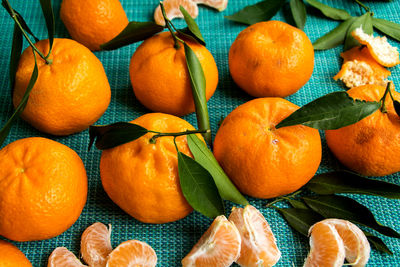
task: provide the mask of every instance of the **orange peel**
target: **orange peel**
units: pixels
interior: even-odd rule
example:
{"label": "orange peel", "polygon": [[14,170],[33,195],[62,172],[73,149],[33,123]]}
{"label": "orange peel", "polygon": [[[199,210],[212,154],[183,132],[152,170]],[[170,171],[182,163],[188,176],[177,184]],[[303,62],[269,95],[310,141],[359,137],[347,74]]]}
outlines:
{"label": "orange peel", "polygon": [[[198,7],[196,3],[191,0],[164,0],[163,3],[165,9],[166,15],[166,17],[170,20],[174,19],[175,18],[182,18],[184,17],[181,11],[180,10],[180,6],[181,6],[189,13],[192,18],[196,18],[198,15]],[[154,15],[154,19],[156,23],[164,27],[165,23],[165,22],[160,5],[158,5],[158,6],[155,10]]]}

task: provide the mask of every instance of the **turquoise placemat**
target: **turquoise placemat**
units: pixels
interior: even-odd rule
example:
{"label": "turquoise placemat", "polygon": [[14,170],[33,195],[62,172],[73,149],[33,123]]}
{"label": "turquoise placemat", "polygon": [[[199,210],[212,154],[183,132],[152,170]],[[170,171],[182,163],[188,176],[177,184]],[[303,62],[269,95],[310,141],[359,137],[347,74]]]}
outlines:
{"label": "turquoise placemat", "polygon": [[[86,227],[97,221],[107,224],[112,224],[112,243],[114,247],[123,241],[137,239],[148,242],[157,252],[159,266],[179,266],[181,260],[190,250],[212,221],[195,212],[184,219],[173,223],[159,225],[143,224],[128,216],[111,201],[102,188],[99,175],[99,164],[101,152],[95,149],[88,152],[87,148],[89,139],[87,131],[67,137],[54,137],[39,132],[20,119],[12,129],[6,144],[18,139],[33,136],[47,137],[62,143],[74,149],[82,158],[86,167],[89,181],[88,201],[79,219],[71,228],[61,235],[50,240],[19,243],[15,243],[27,256],[34,266],[46,266],[48,257],[55,247],[64,246],[78,255],[79,251],[80,236]],[[221,13],[205,7],[200,7],[197,21],[207,43],[208,48],[214,56],[218,66],[220,80],[217,91],[208,103],[211,119],[211,124],[214,136],[218,126],[218,122],[240,104],[252,99],[235,85],[229,74],[228,65],[228,54],[230,46],[238,34],[245,26],[225,20],[223,15],[230,15],[247,5],[255,3],[259,0],[230,0],[227,10]],[[129,121],[148,112],[135,98],[130,84],[128,68],[130,59],[136,48],[137,43],[115,51],[95,53],[104,65],[112,90],[112,100],[108,109],[97,124],[106,124],[119,121]],[[339,56],[342,47],[322,52],[316,52],[314,73],[310,81],[295,94],[286,98],[298,105],[302,105],[324,94],[343,89],[341,85],[330,78],[338,72],[341,63]],[[276,266],[301,266],[308,251],[308,240],[294,232],[290,228],[275,210],[265,208],[266,200],[250,199],[251,204],[261,210],[270,224],[282,253],[282,258]],[[12,34],[13,22],[4,9],[0,10],[0,86],[0,122],[2,126],[13,112],[9,87],[8,68]],[[355,196],[357,200],[369,207],[381,222],[399,231],[400,201],[375,197]],[[35,33],[41,38],[47,38],[45,24],[38,1],[33,0],[25,1],[11,0],[12,6],[22,14]],[[150,21],[159,0],[120,0],[130,20],[139,21]],[[394,253],[393,257],[373,251],[368,266],[400,266],[400,239],[386,238],[380,235]],[[367,1],[368,5],[373,9],[377,17],[400,23],[400,1]],[[337,26],[338,22],[311,15],[307,21],[305,31],[312,41]],[[328,149],[323,138],[323,159],[318,173],[342,167]],[[360,9],[352,0],[324,0],[327,4],[348,10],[352,15],[359,15]],[[56,37],[68,37],[68,33],[59,18],[60,0],[55,0],[54,5],[56,20]],[[400,87],[400,67],[390,68],[395,85]],[[400,174],[379,178],[386,181],[398,183]],[[195,114],[183,117],[192,124],[196,123]],[[283,13],[279,12],[273,19],[284,20]],[[184,25],[182,21],[174,20],[178,26]],[[400,44],[391,40],[392,44],[400,47]],[[227,211],[231,210],[228,203]]]}

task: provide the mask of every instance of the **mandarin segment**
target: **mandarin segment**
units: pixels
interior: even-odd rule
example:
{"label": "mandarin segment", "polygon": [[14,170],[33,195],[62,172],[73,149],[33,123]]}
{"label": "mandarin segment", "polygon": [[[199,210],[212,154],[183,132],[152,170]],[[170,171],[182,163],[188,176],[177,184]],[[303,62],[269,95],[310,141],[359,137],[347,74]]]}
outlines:
{"label": "mandarin segment", "polygon": [[0,240],[0,266],[3,267],[32,267],[32,265],[28,259],[26,257],[23,252],[22,252],[14,245],[6,241],[2,240]]}
{"label": "mandarin segment", "polygon": [[48,260],[48,262],[47,267],[87,267],[87,265],[82,264],[76,256],[70,251],[67,248],[63,247],[57,247],[51,254]]}
{"label": "mandarin segment", "polygon": [[[175,18],[182,18],[184,17],[180,10],[180,6],[181,6],[189,13],[192,18],[196,18],[198,15],[198,7],[196,3],[194,1],[190,0],[164,0],[163,3],[166,14],[166,17],[170,20],[174,19]],[[165,21],[162,13],[160,5],[158,5],[154,13],[154,19],[156,23],[162,26],[166,25],[165,24]]]}
{"label": "mandarin segment", "polygon": [[240,234],[234,223],[228,221],[224,215],[219,215],[213,222],[206,232],[202,236],[189,253],[182,259],[182,267],[227,267],[237,260],[240,254],[241,242]]}
{"label": "mandarin segment", "polygon": [[157,256],[153,248],[146,243],[136,240],[130,240],[122,243],[113,250],[109,255],[106,267],[126,267],[130,266],[149,267],[155,267],[157,263]]}
{"label": "mandarin segment", "polygon": [[111,226],[110,224],[109,229],[102,223],[97,222],[86,228],[81,237],[81,254],[83,259],[87,263],[92,267],[105,267],[106,265],[108,255],[111,253],[112,249],[110,237],[111,237]]}
{"label": "mandarin segment", "polygon": [[198,4],[202,4],[216,9],[220,12],[224,11],[227,7],[228,3],[228,0],[191,0],[194,2]]}

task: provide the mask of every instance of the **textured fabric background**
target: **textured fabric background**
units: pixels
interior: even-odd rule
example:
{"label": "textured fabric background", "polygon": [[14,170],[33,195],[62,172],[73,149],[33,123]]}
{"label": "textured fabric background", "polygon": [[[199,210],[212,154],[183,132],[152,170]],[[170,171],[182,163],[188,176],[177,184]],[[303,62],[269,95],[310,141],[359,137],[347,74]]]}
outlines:
{"label": "textured fabric background", "polygon": [[[102,188],[99,175],[99,163],[101,152],[95,149],[88,152],[87,148],[89,139],[87,131],[67,137],[54,137],[39,132],[20,119],[13,127],[6,144],[18,139],[33,136],[44,136],[65,144],[75,150],[82,158],[86,167],[89,181],[88,201],[79,219],[71,228],[61,235],[50,240],[19,243],[15,243],[27,256],[34,266],[46,266],[48,257],[55,247],[64,246],[78,255],[79,251],[80,236],[86,227],[97,221],[112,225],[112,243],[114,247],[123,241],[131,239],[138,239],[149,243],[157,253],[159,266],[179,266],[181,260],[189,251],[210,224],[210,220],[196,212],[177,222],[159,225],[143,224],[128,216],[111,201]],[[214,56],[219,69],[219,83],[217,91],[208,103],[211,119],[212,130],[214,135],[218,127],[218,122],[240,104],[252,99],[235,85],[229,74],[228,65],[228,53],[230,46],[238,34],[245,26],[225,20],[223,15],[229,15],[259,0],[230,0],[227,10],[221,13],[205,7],[200,7],[197,21],[207,43],[208,48]],[[130,84],[128,69],[130,58],[138,45],[134,44],[115,51],[107,52],[96,52],[96,56],[101,60],[107,73],[112,90],[111,106],[97,124],[106,124],[119,121],[129,121],[149,111],[144,108],[135,98]],[[342,47],[322,52],[316,52],[314,73],[310,81],[295,94],[286,98],[300,106],[327,93],[343,89],[342,85],[330,78],[339,70],[341,62],[339,56]],[[251,199],[250,202],[262,211],[276,236],[282,257],[277,266],[301,266],[309,248],[308,240],[293,231],[275,210],[265,208],[266,200]],[[0,9],[0,67],[0,120],[1,126],[10,117],[13,111],[9,86],[8,71],[13,22],[4,9]],[[382,223],[400,231],[399,218],[400,201],[368,196],[353,196],[370,208]],[[22,14],[35,33],[41,38],[47,38],[45,24],[38,1],[34,0],[24,1],[10,0],[14,8]],[[154,9],[159,0],[120,0],[130,20],[139,21],[151,20]],[[381,236],[394,252],[394,256],[384,255],[372,250],[369,266],[400,266],[400,240]],[[384,1],[366,1],[378,17],[387,19],[400,23],[400,4],[397,0],[388,3]],[[312,42],[339,23],[314,15],[309,15],[305,30]],[[323,138],[323,159],[318,173],[342,167],[328,149]],[[360,9],[352,0],[323,0],[328,4],[348,10],[352,15],[360,15]],[[56,20],[56,37],[69,37],[67,32],[59,17],[60,0],[54,0],[54,5]],[[395,67],[390,69],[396,86],[400,86],[400,67]],[[390,182],[398,182],[400,174],[380,178]],[[195,114],[183,117],[194,125],[196,123]],[[281,10],[273,19],[285,20]],[[174,20],[177,26],[183,25],[182,20]],[[400,44],[391,40],[392,44],[399,46]],[[228,203],[227,212],[231,208]]]}

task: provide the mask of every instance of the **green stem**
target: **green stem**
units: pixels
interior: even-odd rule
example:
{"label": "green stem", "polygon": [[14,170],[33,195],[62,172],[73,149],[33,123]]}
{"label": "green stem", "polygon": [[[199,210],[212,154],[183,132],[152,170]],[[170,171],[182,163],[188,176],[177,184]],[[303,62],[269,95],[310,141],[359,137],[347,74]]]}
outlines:
{"label": "green stem", "polygon": [[359,6],[363,8],[366,12],[370,12],[371,9],[360,1],[361,0],[355,0]]}
{"label": "green stem", "polygon": [[288,199],[293,198],[302,192],[302,190],[297,190],[299,191],[295,191],[294,193],[279,197],[278,197],[273,201],[267,204],[266,207],[270,207],[274,204],[280,202],[284,200],[290,200]]}
{"label": "green stem", "polygon": [[188,130],[183,132],[167,133],[163,133],[149,130],[149,132],[153,133],[157,133],[149,140],[150,143],[155,144],[157,138],[167,136],[172,136],[176,138],[176,137],[185,135],[196,134],[201,134],[210,132],[210,130]]}
{"label": "green stem", "polygon": [[[392,97],[390,90],[391,84],[391,82],[388,82],[385,92],[383,96],[380,100],[381,104],[381,112],[383,113],[387,113],[386,102],[387,95],[389,92]],[[393,100],[393,97],[392,98]]]}
{"label": "green stem", "polygon": [[[160,6],[162,13],[163,16],[165,21],[166,26],[170,32],[174,40],[174,48],[178,50],[180,47],[180,46],[179,42],[184,43],[184,41],[178,37],[176,35],[173,29],[172,28],[173,27],[175,28],[171,22],[167,17],[163,3],[160,0]],[[172,27],[171,26],[172,24]]]}

